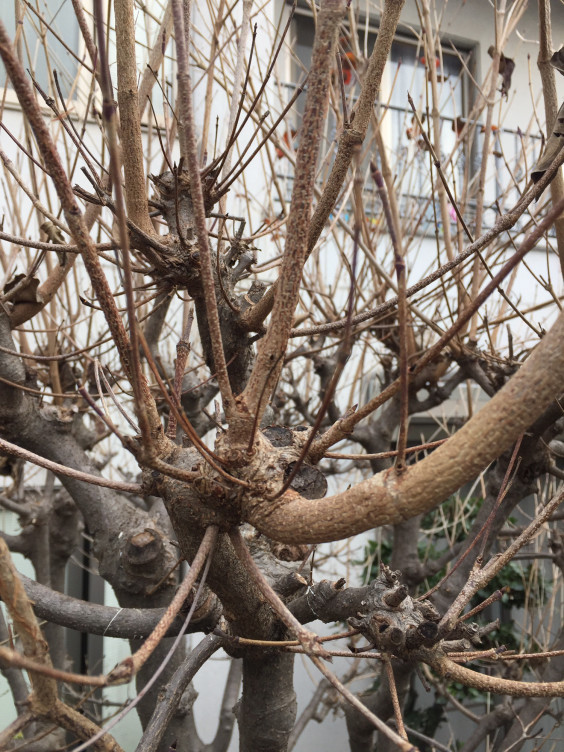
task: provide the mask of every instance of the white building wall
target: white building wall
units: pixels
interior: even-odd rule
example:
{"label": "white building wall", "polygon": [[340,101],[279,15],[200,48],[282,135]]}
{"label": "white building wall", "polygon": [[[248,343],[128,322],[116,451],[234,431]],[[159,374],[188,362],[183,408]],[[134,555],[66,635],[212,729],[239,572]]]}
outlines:
{"label": "white building wall", "polygon": [[[540,80],[536,67],[538,27],[536,3],[530,3],[526,13],[517,25],[518,35],[514,35],[504,49],[504,54],[515,59],[516,65],[508,100],[496,109],[496,122],[501,126],[526,133],[534,126],[533,112],[535,108],[542,123],[544,116],[539,98]],[[489,0],[474,0],[458,4],[451,0],[444,8],[443,31],[455,41],[463,41],[476,46],[478,81],[489,65],[488,48],[494,41],[491,33],[493,10]],[[227,660],[221,652],[215,656],[196,677],[194,684],[201,696],[195,706],[196,719],[204,741],[210,741],[215,731],[216,717],[213,711],[220,701],[223,680],[227,673]],[[265,212],[272,213],[274,205],[270,186],[266,184],[259,156],[248,169],[245,177],[254,202],[250,208],[241,192],[234,190],[228,195],[229,213],[244,216],[250,212],[250,224],[255,226],[262,221]],[[323,749],[329,752],[339,752],[347,747],[343,714],[329,715],[321,725],[310,724],[296,747],[296,752],[310,752]],[[305,707],[318,680],[316,672],[299,656],[296,661],[296,684],[300,713]],[[545,294],[525,270],[519,270],[512,293],[521,306],[536,305]],[[264,39],[271,40],[282,4],[276,3],[271,16],[262,15],[256,19],[259,23],[257,52],[263,71],[271,49]],[[410,278],[414,280],[437,258],[434,238],[424,238],[416,255],[408,256]],[[559,265],[554,255],[541,248],[531,254],[530,261],[536,272],[561,284]],[[139,724],[133,713],[114,730],[117,740],[127,750],[133,750],[139,735]],[[218,143],[226,143],[228,99],[220,88],[215,86],[212,121],[219,116],[220,128]],[[128,652],[126,641],[105,640],[104,670],[108,670]],[[409,32],[420,27],[414,1],[409,0],[402,17],[402,30]],[[349,550],[340,559],[350,563],[361,558],[366,538],[359,535],[349,546]],[[18,108],[7,108],[4,113],[4,122],[12,132],[22,134],[22,124]],[[564,20],[555,1],[553,37],[556,48],[564,42]],[[4,680],[0,676],[0,705],[5,722],[9,721],[12,705]],[[274,118],[280,105],[280,91],[274,81],[268,91],[268,105]],[[135,696],[131,685],[109,690],[106,696],[116,701]],[[18,160],[16,147],[4,132],[0,132],[0,146],[14,161]],[[151,171],[158,172],[161,167],[161,158],[157,149],[147,156]],[[278,71],[290,81],[291,67],[289,58],[284,56],[278,64]],[[201,76],[196,92],[196,110],[200,117],[205,79]],[[90,142],[94,145],[100,140],[97,126],[88,125]],[[6,278],[23,268],[14,251],[13,264]],[[262,260],[277,249],[262,240]],[[331,253],[324,250],[327,277],[331,279]],[[488,180],[487,201],[495,197],[495,182]],[[4,513],[5,531],[12,532],[14,519]],[[22,215],[31,216],[31,204],[22,199]],[[558,77],[559,98],[564,100],[564,80]],[[338,673],[344,671],[345,662],[337,660],[333,666]],[[26,562],[18,561],[21,571],[30,573]],[[243,137],[250,137],[255,127],[249,124]],[[107,588],[107,604],[116,603]],[[236,732],[229,750],[237,749]],[[77,170],[77,180],[89,188]],[[21,230],[29,233],[33,229],[26,226]],[[358,690],[361,682],[355,682],[353,689]],[[342,567],[333,577],[343,575]],[[314,625],[322,631],[327,629],[322,625]],[[356,584],[352,574],[348,583]]]}

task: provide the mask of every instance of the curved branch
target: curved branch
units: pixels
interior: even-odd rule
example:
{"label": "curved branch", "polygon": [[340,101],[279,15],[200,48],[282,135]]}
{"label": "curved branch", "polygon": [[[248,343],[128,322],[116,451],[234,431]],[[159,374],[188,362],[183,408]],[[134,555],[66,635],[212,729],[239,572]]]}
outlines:
{"label": "curved branch", "polygon": [[400,479],[386,471],[366,480],[344,492],[322,500],[308,501],[292,490],[276,501],[245,501],[245,518],[269,537],[282,542],[309,543],[336,540],[382,525],[397,523],[434,508],[465,483],[473,479],[514,442],[539,416],[561,391],[564,374],[564,351],[561,345],[564,334],[564,314],[561,314],[551,330],[543,339],[515,376],[500,390],[494,398],[448,441],[423,460],[407,470]]}
{"label": "curved branch", "polygon": [[322,133],[329,101],[330,79],[339,26],[345,10],[344,0],[327,0],[320,7],[308,83],[308,91],[301,129],[302,134],[297,156],[285,251],[276,287],[276,295],[271,322],[259,349],[254,367],[243,397],[248,407],[247,424],[243,428],[243,440],[248,439],[253,423],[258,424],[267,405],[270,394],[279,377],[297,303],[303,267],[309,253],[308,234],[311,223],[311,206]]}
{"label": "curved branch", "polygon": [[516,697],[564,697],[564,681],[548,682],[526,682],[511,680],[479,673],[458,664],[447,658],[443,658],[430,663],[433,669],[443,677],[459,682],[466,686],[478,689],[483,692],[493,692],[494,694],[509,695]]}
{"label": "curved branch", "polygon": [[53,472],[58,475],[66,476],[95,485],[106,487],[125,492],[138,494],[142,493],[142,488],[140,484],[129,483],[121,481],[115,481],[71,468],[44,458],[3,439],[0,439],[0,449],[10,455],[14,455]]}

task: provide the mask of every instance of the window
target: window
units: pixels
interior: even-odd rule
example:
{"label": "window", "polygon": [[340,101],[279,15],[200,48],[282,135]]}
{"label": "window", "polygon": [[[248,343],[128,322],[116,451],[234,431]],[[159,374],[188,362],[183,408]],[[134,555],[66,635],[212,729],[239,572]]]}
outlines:
{"label": "window", "polygon": [[[53,91],[52,72],[56,70],[65,91],[70,92],[79,68],[79,32],[70,0],[36,0],[31,4],[18,3],[21,23],[16,26],[16,3],[11,0],[3,0],[0,16],[10,35],[15,39],[25,67],[30,70],[34,78],[45,92]],[[3,86],[6,79],[6,70],[0,61],[0,80]]]}
{"label": "window", "polygon": [[[431,110],[431,85],[425,53],[421,40],[414,36],[398,36],[392,46],[389,63],[384,74],[380,95],[378,118],[389,162],[393,167],[402,213],[411,214],[414,202],[427,201],[432,192],[429,154],[407,99],[408,91],[412,96],[424,128],[428,129],[428,114]],[[435,63],[437,73],[440,120],[440,159],[445,160],[451,157],[448,172],[454,183],[461,184],[465,165],[471,157],[457,141],[457,133],[468,111],[471,97],[467,71],[472,64],[472,48],[456,46],[445,43]],[[360,91],[359,81],[364,61],[368,59],[377,36],[377,29],[359,22],[358,47],[353,44],[345,32],[339,40],[339,55],[348,110],[352,109]],[[315,29],[313,19],[304,11],[299,11],[294,20],[294,58],[292,80],[297,82],[310,65]],[[373,137],[373,130],[369,130],[364,143],[363,162],[365,173],[366,211],[377,202],[375,190],[369,177],[368,166],[371,159],[378,162],[378,155]],[[327,151],[338,136],[341,105],[340,99],[336,104],[339,114],[333,108],[325,133],[325,147]],[[299,136],[299,123],[305,102],[305,96],[301,96],[297,103],[291,128]],[[281,172],[291,179],[291,171],[282,166]],[[360,49],[361,57],[358,61],[354,49]],[[428,221],[434,221],[432,207]],[[291,93],[296,86],[288,86]]]}
{"label": "window", "polygon": [[[386,92],[382,91],[381,102],[385,109],[380,116],[385,129],[388,117],[387,140],[393,155],[400,191],[403,196],[428,196],[432,188],[429,178],[429,157],[424,139],[407,100],[407,92],[411,95],[424,127],[428,133],[432,133],[428,120],[431,107],[430,75],[423,47],[415,40],[396,40],[392,45],[390,65],[387,77],[388,98],[385,103]],[[441,56],[432,61],[436,68],[439,100],[441,153],[437,155],[442,162],[448,158],[456,147],[456,130],[466,114],[465,101],[465,79],[462,58],[467,52],[446,49],[441,50]],[[463,150],[458,150],[454,157],[451,169],[460,175],[464,165]],[[434,141],[432,134],[430,140]]]}
{"label": "window", "polygon": [[[75,100],[73,110],[80,110],[79,102],[85,107],[90,100],[91,76],[86,67],[90,70],[91,63],[80,34],[71,0],[35,0],[18,3],[21,24],[16,24],[16,0],[0,0],[0,18],[17,45],[25,67],[44,91],[58,99],[53,74],[56,70],[63,96]],[[150,50],[156,42],[156,36],[160,26],[161,7],[156,6],[153,14],[135,12],[137,46],[136,50],[138,70],[145,71]],[[165,58],[160,70],[155,72],[159,79],[159,84],[153,87],[151,98],[155,112],[159,116],[163,114],[167,102],[174,105],[174,54],[173,41],[169,38]],[[117,88],[116,51],[115,33],[113,19],[108,41],[108,55],[113,87]],[[90,0],[82,0],[82,5],[93,36],[95,38],[92,4]],[[6,71],[0,59],[0,87],[6,83]],[[8,92],[7,101],[16,101],[12,92]],[[144,122],[148,122],[152,116],[145,111]]]}

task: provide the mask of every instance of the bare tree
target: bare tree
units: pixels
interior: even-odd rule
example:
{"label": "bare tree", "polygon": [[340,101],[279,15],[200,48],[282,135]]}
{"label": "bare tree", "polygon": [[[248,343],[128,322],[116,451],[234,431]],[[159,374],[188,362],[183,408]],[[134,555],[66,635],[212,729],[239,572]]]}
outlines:
{"label": "bare tree", "polygon": [[[461,749],[517,750],[538,734],[549,740],[561,718],[563,635],[560,622],[563,533],[561,529],[563,336],[559,273],[564,267],[563,121],[554,75],[564,72],[564,52],[552,50],[550,2],[539,1],[539,66],[543,89],[521,100],[520,122],[513,128],[502,122],[520,61],[508,56],[527,2],[478,3],[491,44],[489,68],[480,80],[475,51],[443,37],[447,10],[432,0],[388,0],[373,8],[326,0],[308,10],[241,3],[94,1],[92,16],[79,0],[71,0],[78,43],[62,33],[51,7],[15,0],[12,34],[0,24],[0,51],[6,74],[2,111],[3,214],[1,259],[4,278],[0,316],[0,445],[6,482],[0,505],[19,519],[20,533],[0,533],[0,596],[13,627],[0,618],[0,666],[11,690],[18,717],[0,733],[0,749],[122,749],[111,734],[115,723],[135,708],[143,728],[135,750],[227,750],[237,721],[242,752],[292,750],[309,722],[343,709],[352,751],[448,749],[452,712],[470,725]],[[192,678],[220,647],[233,659],[225,688],[217,691],[219,726],[214,741],[203,743],[194,720]],[[130,641],[131,653],[109,672],[69,666],[62,627]],[[97,571],[114,592],[119,609],[64,595],[66,566],[77,550],[87,546]],[[320,683],[299,718],[294,687],[294,654],[305,653]],[[137,698],[110,720],[100,690],[136,678]],[[341,543],[362,532],[366,555],[354,575]],[[31,559],[35,581],[18,574],[9,551]],[[358,696],[350,683],[369,672],[372,688]],[[182,636],[187,633],[207,633],[191,652]],[[523,285],[539,292],[534,304],[518,297]],[[323,637],[306,626],[319,620],[330,626]],[[344,672],[327,663],[334,656],[349,661]],[[528,260],[543,248],[543,267]],[[404,76],[411,76],[410,94],[400,90]],[[435,700],[422,700],[421,682]],[[465,408],[451,407],[463,393]],[[430,414],[423,430],[416,417]]]}

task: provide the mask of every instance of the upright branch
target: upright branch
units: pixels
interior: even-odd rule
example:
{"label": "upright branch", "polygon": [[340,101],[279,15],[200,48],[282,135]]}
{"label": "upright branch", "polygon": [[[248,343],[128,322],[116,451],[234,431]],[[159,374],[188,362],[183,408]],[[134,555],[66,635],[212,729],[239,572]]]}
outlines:
{"label": "upright branch", "polygon": [[[135,405],[145,449],[152,454],[151,428],[146,416],[140,386],[142,379],[138,342],[137,326],[129,243],[129,236],[121,173],[121,154],[118,143],[113,90],[105,41],[105,31],[102,21],[102,6],[98,0],[96,17],[98,45],[101,72],[100,79],[103,97],[103,118],[108,136],[110,163],[110,176],[113,183],[123,270],[123,284],[125,291],[129,326],[131,379],[135,400]],[[131,175],[133,180],[132,195],[136,195],[135,180],[139,175]],[[138,108],[132,109],[128,98],[129,118]],[[136,159],[128,155],[125,163],[131,162],[136,163]],[[129,130],[128,122],[122,124],[122,129]],[[134,51],[134,37],[130,41]],[[141,148],[140,135],[139,131],[139,148]],[[145,212],[147,208],[145,199]],[[134,147],[134,142],[129,145]]]}
{"label": "upright branch", "polygon": [[155,73],[161,66],[172,30],[173,23],[171,2],[169,0],[166,6],[162,19],[160,27],[155,37],[155,41],[153,47],[150,52],[147,66],[141,78],[138,90],[139,110],[140,117],[142,117],[146,107],[149,95],[155,82]]}
{"label": "upright branch", "polygon": [[247,436],[253,421],[258,422],[266,407],[268,399],[278,379],[282,366],[282,356],[286,348],[298,299],[302,273],[308,253],[308,234],[310,225],[312,201],[317,163],[328,103],[332,69],[339,27],[346,7],[344,0],[325,0],[319,11],[310,73],[308,80],[308,93],[302,122],[300,143],[297,156],[285,251],[277,283],[277,292],[270,325],[259,349],[256,363],[243,396],[250,419],[246,432]]}
{"label": "upright branch", "polygon": [[[431,116],[433,131],[432,135],[434,150],[438,160],[440,160],[441,150],[441,124],[439,108],[440,102],[437,71],[434,63],[437,53],[431,18],[430,6],[428,0],[422,0],[421,11],[424,29],[424,39],[426,60],[428,61],[428,74],[431,90]],[[443,231],[443,240],[448,259],[452,260],[454,253],[451,235],[447,196],[443,183],[439,182],[437,190],[441,215],[441,224]]]}
{"label": "upright branch", "polygon": [[141,123],[139,115],[139,106],[135,42],[135,29],[133,0],[116,0],[115,5],[118,94],[121,130],[120,134],[123,154],[128,156],[123,162],[126,190],[126,200],[129,219],[147,234],[153,234],[153,227],[149,217],[146,190],[146,182],[143,164],[144,152],[141,135]]}
{"label": "upright branch", "polygon": [[[539,52],[537,61],[542,83],[546,123],[547,129],[552,128],[556,120],[559,108],[558,103],[554,68],[551,64],[551,58],[553,53],[552,46],[551,15],[550,0],[539,0]],[[562,272],[564,277],[564,215],[555,220],[555,227],[558,253]],[[553,180],[550,187],[553,204],[564,196],[564,178],[560,170]],[[550,129],[546,135],[550,135]]]}
{"label": "upright branch", "polygon": [[[487,172],[488,163],[492,147],[493,119],[493,112],[496,96],[498,76],[500,71],[500,63],[502,56],[502,51],[511,30],[525,10],[525,4],[515,5],[509,15],[504,24],[504,19],[506,12],[506,0],[502,0],[495,4],[494,15],[495,44],[492,53],[492,60],[491,75],[486,102],[486,119],[476,201],[476,208],[474,237],[479,237],[482,233]],[[478,254],[474,260],[470,294],[472,300],[479,288],[483,274],[480,256]],[[478,318],[476,315],[471,322],[470,331],[470,339],[475,342],[477,335]]]}
{"label": "upright branch", "polygon": [[[232,98],[230,107],[228,128],[227,131],[228,136],[227,151],[223,165],[222,172],[223,178],[230,173],[233,153],[233,144],[229,142],[232,140],[234,130],[237,124],[238,113],[240,110],[241,85],[243,80],[245,55],[250,28],[250,18],[252,6],[252,0],[243,0],[243,11],[240,34],[237,49],[237,58],[235,67]],[[223,197],[220,204],[222,213],[224,213],[225,198]],[[243,97],[245,93],[243,90]]]}
{"label": "upright branch", "polygon": [[[318,202],[309,226],[307,245],[307,258],[315,246],[334,207],[345,180],[354,155],[365,139],[374,110],[374,105],[380,89],[383,74],[405,0],[385,0],[377,37],[362,83],[361,92],[347,124],[340,136],[337,154],[328,179]],[[243,320],[249,329],[258,331],[262,323],[272,309],[279,281],[269,289],[260,302],[243,316]],[[296,164],[299,165],[299,150]]]}
{"label": "upright branch", "polygon": [[204,100],[204,111],[203,122],[201,132],[201,157],[202,163],[205,163],[205,157],[207,153],[207,146],[212,109],[214,76],[216,61],[216,55],[219,44],[219,36],[223,21],[223,16],[225,4],[225,0],[220,0],[217,10],[213,25],[212,36],[210,47],[209,62],[206,74],[207,78],[205,95]]}
{"label": "upright branch", "polygon": [[379,93],[384,70],[387,63],[401,13],[406,0],[386,0],[380,21],[377,38],[363,78],[361,92],[349,119],[349,125],[340,136],[338,152],[322,195],[317,205],[310,227],[308,241],[308,253],[312,250],[320,235],[334,207],[345,179],[357,146],[364,141],[374,112],[374,107]]}
{"label": "upright branch", "polygon": [[[0,54],[23,111],[34,133],[38,147],[56,190],[68,227],[81,254],[92,284],[119,353],[124,370],[130,380],[135,381],[131,359],[131,344],[118,311],[115,300],[101,265],[96,248],[90,237],[88,230],[57,150],[22,66],[12,45],[4,25],[0,21]],[[164,437],[156,405],[142,374],[139,385],[140,394],[155,442],[155,448],[158,453]]]}
{"label": "upright branch", "polygon": [[371,162],[371,172],[379,193],[394,252],[398,291],[398,323],[400,343],[399,370],[400,408],[400,421],[397,445],[396,472],[400,473],[405,470],[405,453],[407,442],[407,429],[409,402],[408,342],[407,330],[408,320],[408,313],[406,293],[406,269],[405,256],[399,235],[396,231],[396,227],[382,175],[375,165]]}
{"label": "upright branch", "polygon": [[[177,51],[178,83],[183,137],[180,142],[184,144],[184,154],[190,179],[190,190],[193,206],[196,232],[200,257],[200,273],[205,301],[215,373],[223,400],[226,416],[230,416],[234,410],[233,396],[228,374],[222,339],[216,295],[212,259],[209,243],[197,145],[192,98],[192,87],[189,63],[187,40],[187,32],[182,0],[172,0],[173,18]],[[186,3],[188,10],[191,3]]]}

